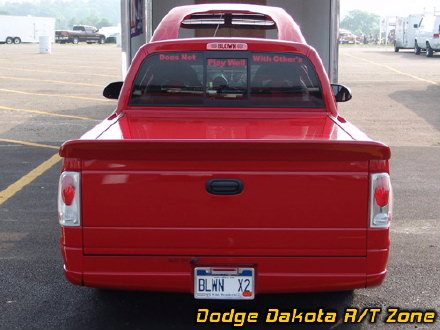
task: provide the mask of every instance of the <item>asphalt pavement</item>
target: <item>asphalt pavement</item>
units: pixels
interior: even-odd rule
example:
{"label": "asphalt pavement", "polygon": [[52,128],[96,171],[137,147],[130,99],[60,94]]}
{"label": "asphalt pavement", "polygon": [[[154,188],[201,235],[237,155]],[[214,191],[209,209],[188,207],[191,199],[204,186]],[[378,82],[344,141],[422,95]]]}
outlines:
{"label": "asphalt pavement", "polygon": [[197,309],[202,308],[223,312],[232,310],[265,313],[268,309],[314,311],[321,309],[343,313],[346,308],[382,308],[377,322],[319,324],[265,323],[247,324],[245,328],[319,329],[440,329],[439,321],[433,324],[385,324],[383,320],[389,307],[397,307],[403,310],[420,311],[440,310],[440,247],[440,92],[440,54],[430,58],[415,55],[409,51],[393,52],[393,48],[350,46],[340,47],[339,82],[352,88],[353,100],[339,105],[342,115],[375,139],[390,144],[392,151],[391,171],[394,194],[394,217],[391,229],[392,243],[388,277],[380,287],[345,293],[327,293],[258,295],[253,302],[197,301],[189,294],[116,291],[108,291],[75,286],[66,281],[63,274],[56,201],[60,162],[56,155],[58,146],[67,140],[77,138],[113,112],[116,103],[102,97],[102,89],[109,83],[121,79],[121,49],[113,45],[53,45],[52,54],[38,54],[38,45],[0,45],[0,205],[0,329],[203,329],[238,328],[231,325],[196,324]]}

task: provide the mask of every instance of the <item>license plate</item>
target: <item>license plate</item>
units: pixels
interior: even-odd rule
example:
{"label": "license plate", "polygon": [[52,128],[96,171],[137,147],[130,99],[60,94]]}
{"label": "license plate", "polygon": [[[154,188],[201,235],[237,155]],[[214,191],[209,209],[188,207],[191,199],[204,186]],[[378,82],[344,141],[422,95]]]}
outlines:
{"label": "license plate", "polygon": [[255,291],[254,285],[255,281],[255,272],[254,268],[231,268],[209,267],[195,267],[194,296],[197,299],[224,299],[247,300],[254,299]]}

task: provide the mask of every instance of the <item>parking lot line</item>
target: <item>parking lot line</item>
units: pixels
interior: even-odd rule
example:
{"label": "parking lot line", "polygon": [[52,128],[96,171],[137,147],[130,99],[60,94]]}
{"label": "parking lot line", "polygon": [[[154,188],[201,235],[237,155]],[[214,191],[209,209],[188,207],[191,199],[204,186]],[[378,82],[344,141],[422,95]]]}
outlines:
{"label": "parking lot line", "polygon": [[35,81],[42,82],[71,85],[78,85],[96,87],[101,87],[101,88],[105,87],[105,85],[86,83],[82,83],[66,81],[52,80],[43,79],[27,78],[23,77],[7,76],[0,76],[0,79],[17,80]]}
{"label": "parking lot line", "polygon": [[4,106],[0,106],[0,109],[5,110],[18,111],[38,114],[51,116],[60,117],[70,118],[83,120],[90,121],[98,121],[100,120],[96,119],[85,117],[80,116],[68,115],[53,113],[37,110],[25,109],[9,107]]}
{"label": "parking lot line", "polygon": [[393,79],[395,80],[390,79],[386,80],[387,79],[374,79],[376,80],[370,79],[350,79],[350,82],[353,83],[378,83],[376,82],[385,83],[404,83],[413,82],[414,84],[414,79],[405,79],[407,80],[399,79]]}
{"label": "parking lot line", "polygon": [[[119,67],[111,66],[103,66],[99,63],[94,66],[90,65],[79,65],[75,64],[74,67],[77,68],[88,68],[96,70],[97,67],[102,70],[116,70],[114,69],[120,70]],[[53,64],[55,63],[48,64],[38,63],[26,62],[25,65],[27,65],[31,67],[45,67],[54,69],[57,67],[67,68],[65,64]]]}
{"label": "parking lot line", "polygon": [[46,148],[59,149],[59,146],[55,146],[51,145],[42,144],[30,142],[25,141],[17,140],[10,139],[0,138],[0,141],[5,142],[17,144],[27,145],[31,146],[42,147]]}
{"label": "parking lot line", "polygon": [[0,192],[0,206],[4,203],[27,185],[29,184],[56,164],[62,159],[57,153],[37,167],[8,187],[4,190]]}
{"label": "parking lot line", "polygon": [[28,95],[32,95],[45,96],[63,98],[69,98],[87,100],[93,101],[108,102],[116,102],[115,100],[100,98],[95,98],[80,96],[75,96],[60,94],[50,94],[42,93],[28,92],[16,90],[6,89],[0,89],[0,92],[13,93],[23,94]]}
{"label": "parking lot line", "polygon": [[103,74],[95,73],[74,72],[68,72],[52,70],[46,70],[30,69],[18,68],[13,66],[11,67],[4,66],[6,67],[0,67],[0,69],[16,71],[36,72],[47,73],[65,74],[70,75],[87,75],[91,76],[110,77],[122,79],[120,75]]}
{"label": "parking lot line", "polygon": [[395,68],[388,65],[369,60],[365,58],[346,53],[343,55],[350,57],[378,66],[383,67],[391,71],[395,72],[399,74],[413,78],[413,79],[429,83],[430,84],[438,86],[440,85],[439,83],[434,81],[425,79],[412,74],[401,71]]}

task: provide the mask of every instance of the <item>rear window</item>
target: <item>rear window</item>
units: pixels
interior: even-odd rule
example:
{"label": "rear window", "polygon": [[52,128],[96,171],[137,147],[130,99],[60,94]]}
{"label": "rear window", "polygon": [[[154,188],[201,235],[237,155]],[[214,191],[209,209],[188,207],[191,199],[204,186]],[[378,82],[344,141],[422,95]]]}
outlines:
{"label": "rear window", "polygon": [[324,107],[321,86],[314,68],[308,59],[301,55],[289,53],[264,53],[217,51],[209,52],[175,52],[157,53],[146,58],[141,67],[135,80],[130,99],[130,106],[200,106],[223,107],[270,107],[293,108],[319,108]]}
{"label": "rear window", "polygon": [[255,38],[278,39],[278,31],[275,22],[269,17],[263,14],[251,13],[196,13],[187,17],[182,21],[179,33],[179,38],[210,37],[246,37]]}

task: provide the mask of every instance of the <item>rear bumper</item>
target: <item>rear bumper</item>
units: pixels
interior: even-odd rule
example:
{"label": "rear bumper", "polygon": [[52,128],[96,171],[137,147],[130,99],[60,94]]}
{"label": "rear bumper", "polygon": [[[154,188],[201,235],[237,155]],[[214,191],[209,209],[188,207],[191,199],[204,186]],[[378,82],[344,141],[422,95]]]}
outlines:
{"label": "rear bumper", "polygon": [[433,39],[430,45],[431,45],[431,48],[435,51],[440,51],[440,39]]}
{"label": "rear bumper", "polygon": [[366,257],[214,257],[158,256],[93,256],[83,255],[82,248],[71,248],[63,246],[62,250],[65,263],[65,274],[68,280],[75,284],[94,287],[137,290],[179,292],[193,292],[193,273],[196,266],[241,265],[256,267],[256,293],[279,293],[346,290],[376,286],[382,283],[386,275],[386,264],[388,257],[388,249],[374,250],[369,250]]}

